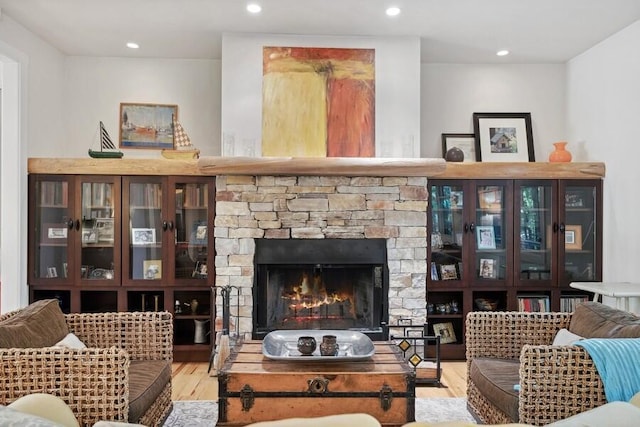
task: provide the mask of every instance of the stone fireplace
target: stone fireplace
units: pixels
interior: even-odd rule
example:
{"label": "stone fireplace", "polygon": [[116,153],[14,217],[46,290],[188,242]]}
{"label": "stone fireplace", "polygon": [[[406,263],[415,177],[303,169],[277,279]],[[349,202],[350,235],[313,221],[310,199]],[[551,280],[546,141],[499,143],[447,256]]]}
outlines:
{"label": "stone fireplace", "polygon": [[261,339],[270,331],[284,329],[348,329],[360,331],[377,340],[383,339],[382,322],[388,322],[388,273],[386,255],[386,241],[382,239],[256,239],[255,266],[255,277],[253,291],[253,339]]}
{"label": "stone fireplace", "polygon": [[[382,321],[396,323],[399,318],[410,319],[421,326],[426,320],[425,304],[427,263],[427,178],[411,176],[281,176],[219,175],[216,180],[215,251],[216,286],[233,286],[238,289],[238,301],[231,301],[231,307],[238,307],[237,324],[232,327],[246,338],[259,338],[271,329],[285,329],[294,322],[301,328],[378,329]],[[338,301],[344,288],[344,274],[350,274],[349,283],[362,283],[362,290],[353,290],[350,301],[308,310],[313,303],[290,303],[285,306],[273,301],[262,306],[267,274],[271,275],[278,293],[292,299],[306,286],[307,300],[316,290],[329,291],[328,299]],[[353,262],[345,255],[355,253],[358,240],[371,240],[365,248],[382,246],[381,254],[369,260]],[[300,249],[291,249],[291,241],[304,242],[301,247],[312,248],[314,241],[322,244],[310,253]],[[327,242],[342,240],[348,250],[326,249]],[[269,257],[278,252],[285,254],[285,259],[273,262]]]}

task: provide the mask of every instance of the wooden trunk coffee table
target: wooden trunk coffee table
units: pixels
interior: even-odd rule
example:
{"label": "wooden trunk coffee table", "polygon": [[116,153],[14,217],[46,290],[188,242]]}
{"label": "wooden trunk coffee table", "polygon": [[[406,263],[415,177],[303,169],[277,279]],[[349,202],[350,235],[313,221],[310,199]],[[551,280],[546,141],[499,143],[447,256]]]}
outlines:
{"label": "wooden trunk coffee table", "polygon": [[366,413],[372,415],[384,426],[398,426],[415,420],[415,373],[404,359],[394,344],[389,342],[375,342],[375,355],[364,360],[342,361],[302,361],[272,360],[262,355],[262,341],[245,341],[228,359],[218,376],[219,386],[219,399],[218,426],[242,426],[255,422],[297,417],[313,417],[349,413]]}

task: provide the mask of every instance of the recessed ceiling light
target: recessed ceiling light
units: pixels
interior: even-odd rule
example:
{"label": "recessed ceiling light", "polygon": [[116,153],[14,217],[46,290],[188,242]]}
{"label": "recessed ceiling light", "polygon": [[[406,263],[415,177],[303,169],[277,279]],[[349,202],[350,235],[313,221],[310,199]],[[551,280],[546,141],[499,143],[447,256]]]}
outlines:
{"label": "recessed ceiling light", "polygon": [[247,5],[246,9],[251,13],[259,13],[262,9],[260,5],[256,3],[251,3]]}
{"label": "recessed ceiling light", "polygon": [[401,11],[400,8],[394,6],[386,9],[386,14],[389,16],[395,16],[399,15]]}
{"label": "recessed ceiling light", "polygon": [[128,48],[133,49],[138,49],[139,47],[140,46],[136,43],[132,42],[128,42],[126,45]]}
{"label": "recessed ceiling light", "polygon": [[496,53],[497,56],[505,56],[509,54],[510,52],[507,50],[501,50]]}

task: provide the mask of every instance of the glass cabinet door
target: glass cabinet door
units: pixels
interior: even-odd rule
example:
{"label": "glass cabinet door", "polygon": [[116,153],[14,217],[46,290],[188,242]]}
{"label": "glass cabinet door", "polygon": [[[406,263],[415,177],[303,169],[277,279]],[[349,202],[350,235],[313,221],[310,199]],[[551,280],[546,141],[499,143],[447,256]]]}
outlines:
{"label": "glass cabinet door", "polygon": [[172,261],[176,282],[207,282],[209,267],[208,262],[209,242],[212,237],[210,231],[213,229],[209,227],[213,220],[209,205],[211,186],[200,178],[192,178],[184,177],[175,179],[171,186],[174,199],[175,213],[174,224],[175,234]]}
{"label": "glass cabinet door", "polygon": [[120,251],[114,249],[120,247],[120,227],[119,220],[115,214],[119,212],[120,192],[120,178],[102,177],[82,177],[80,184],[80,205],[81,211],[80,246],[80,278],[91,282],[102,281],[113,282],[119,275]]}
{"label": "glass cabinet door", "polygon": [[73,260],[71,255],[73,251],[76,223],[73,214],[73,201],[70,196],[74,183],[67,178],[58,176],[52,177],[42,176],[35,179],[31,187],[35,189],[31,197],[31,203],[36,207],[30,210],[31,214],[30,223],[30,238],[36,249],[32,253],[30,260],[30,279],[33,283],[64,282],[72,283],[70,275]]}
{"label": "glass cabinet door", "polygon": [[164,237],[166,231],[170,231],[171,222],[165,217],[163,209],[165,181],[162,177],[126,177],[123,181],[123,200],[126,205],[123,209],[123,227],[125,227],[123,235],[123,282],[127,283],[148,284],[156,284],[165,277],[167,267],[163,262]]}
{"label": "glass cabinet door", "polygon": [[430,263],[430,275],[431,281],[450,280],[462,280],[464,272],[463,255],[465,228],[464,209],[464,189],[460,183],[450,185],[446,184],[433,184],[429,185],[430,193],[430,210],[431,214],[429,221],[431,258]]}
{"label": "glass cabinet door", "polygon": [[509,223],[510,211],[507,198],[511,190],[508,184],[501,182],[495,184],[491,183],[475,185],[475,217],[470,229],[472,231],[475,249],[474,254],[475,258],[474,262],[475,278],[484,283],[497,280],[504,281],[510,273],[511,260],[507,257],[511,256],[509,249],[511,242]]}
{"label": "glass cabinet door", "polygon": [[599,241],[601,233],[596,225],[600,214],[596,208],[602,204],[598,202],[598,186],[590,182],[571,181],[563,183],[560,194],[564,199],[563,212],[559,226],[560,238],[564,235],[563,258],[560,264],[561,270],[559,283],[565,285],[573,281],[595,281],[600,280],[601,272],[596,270],[596,266],[601,265],[600,261],[601,255],[597,250],[601,245]]}
{"label": "glass cabinet door", "polygon": [[515,226],[519,228],[514,235],[516,248],[515,255],[516,282],[520,284],[538,284],[555,282],[553,262],[556,256],[557,247],[554,243],[555,228],[553,224],[556,219],[553,214],[556,208],[555,195],[557,191],[557,183],[553,181],[520,181],[516,183],[515,196]]}

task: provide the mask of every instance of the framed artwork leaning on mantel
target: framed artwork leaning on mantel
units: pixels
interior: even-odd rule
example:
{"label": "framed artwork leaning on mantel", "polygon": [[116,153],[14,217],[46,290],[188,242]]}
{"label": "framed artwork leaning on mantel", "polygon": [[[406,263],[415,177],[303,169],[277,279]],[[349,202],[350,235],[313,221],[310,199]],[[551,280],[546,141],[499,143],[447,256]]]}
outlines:
{"label": "framed artwork leaning on mantel", "polygon": [[532,128],[530,113],[474,113],[473,117],[477,156],[478,161],[489,162],[535,162]]}

